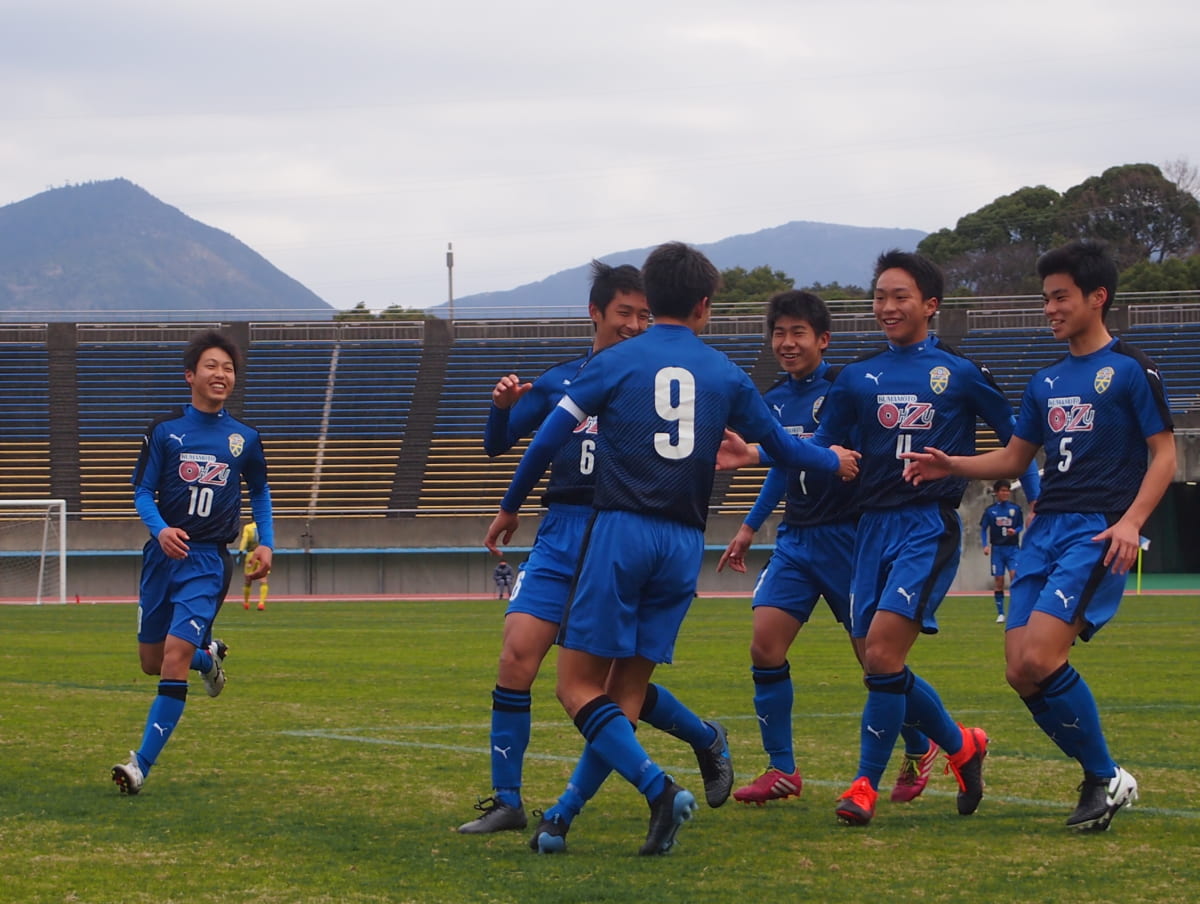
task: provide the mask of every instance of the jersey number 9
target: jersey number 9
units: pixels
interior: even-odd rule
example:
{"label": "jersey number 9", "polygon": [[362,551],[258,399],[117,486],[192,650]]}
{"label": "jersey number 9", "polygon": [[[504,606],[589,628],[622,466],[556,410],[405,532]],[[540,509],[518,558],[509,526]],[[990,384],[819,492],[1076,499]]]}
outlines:
{"label": "jersey number 9", "polygon": [[[696,393],[694,377],[687,369],[676,367],[667,367],[658,371],[655,377],[655,406],[657,415],[664,420],[676,422],[677,428],[675,440],[668,432],[655,432],[654,437],[654,449],[660,457],[671,460],[678,460],[688,457],[694,449],[695,435],[695,403]],[[678,399],[672,403],[673,395]]]}

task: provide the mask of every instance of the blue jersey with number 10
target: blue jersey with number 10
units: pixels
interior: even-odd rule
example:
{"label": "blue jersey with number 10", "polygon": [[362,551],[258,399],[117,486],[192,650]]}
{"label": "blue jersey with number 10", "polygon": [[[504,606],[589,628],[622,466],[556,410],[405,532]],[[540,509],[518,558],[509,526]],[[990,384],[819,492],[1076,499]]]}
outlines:
{"label": "blue jersey with number 10", "polygon": [[[704,529],[714,477],[716,456],[726,424],[753,442],[770,437],[791,444],[746,373],[723,353],[702,342],[688,327],[659,323],[642,334],[597,353],[584,365],[560,404],[579,420],[597,414],[603,426],[598,438],[595,508],[648,513]],[[798,450],[807,459],[799,466],[836,470],[836,459],[825,449]]]}

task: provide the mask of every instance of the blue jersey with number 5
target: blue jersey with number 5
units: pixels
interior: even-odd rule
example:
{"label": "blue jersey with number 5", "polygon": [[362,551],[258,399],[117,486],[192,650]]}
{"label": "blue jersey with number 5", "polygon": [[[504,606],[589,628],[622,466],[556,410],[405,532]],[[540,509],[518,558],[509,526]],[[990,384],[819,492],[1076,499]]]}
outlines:
{"label": "blue jersey with number 5", "polygon": [[1124,513],[1138,492],[1149,462],[1146,438],[1173,427],[1165,392],[1157,367],[1142,351],[1115,339],[1099,351],[1083,356],[1069,355],[1034,374],[1024,392],[1015,432],[1022,440],[1045,447],[1046,457],[1037,514],[1056,512]]}

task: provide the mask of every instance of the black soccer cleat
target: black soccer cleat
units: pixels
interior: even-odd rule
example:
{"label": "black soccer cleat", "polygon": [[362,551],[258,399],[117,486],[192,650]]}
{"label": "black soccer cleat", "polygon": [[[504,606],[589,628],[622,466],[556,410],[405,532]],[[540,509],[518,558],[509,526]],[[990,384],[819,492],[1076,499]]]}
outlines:
{"label": "black soccer cleat", "polygon": [[711,745],[705,748],[694,748],[698,764],[704,783],[706,801],[709,807],[714,808],[720,807],[729,797],[734,783],[734,776],[726,729],[718,722],[709,719],[706,723],[714,729],[716,736]]}
{"label": "black soccer cleat", "polygon": [[698,808],[693,794],[678,785],[668,775],[666,788],[650,805],[651,812],[647,837],[639,852],[642,855],[656,855],[668,853],[673,847],[679,828],[693,816]]}

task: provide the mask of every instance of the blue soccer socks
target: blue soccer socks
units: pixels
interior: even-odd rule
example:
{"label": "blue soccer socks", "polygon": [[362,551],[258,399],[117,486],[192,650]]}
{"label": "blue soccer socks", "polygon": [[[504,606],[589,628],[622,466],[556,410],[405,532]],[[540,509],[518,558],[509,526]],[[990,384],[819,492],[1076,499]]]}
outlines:
{"label": "blue soccer socks", "polygon": [[962,748],[962,731],[947,712],[936,690],[927,682],[906,667],[905,672],[911,679],[906,695],[906,721],[937,742],[948,755],[955,755]]}
{"label": "blue soccer socks", "polygon": [[649,725],[684,741],[694,748],[703,748],[713,744],[716,732],[707,724],[685,706],[666,688],[651,683],[648,687],[640,715],[640,719]]}
{"label": "blue soccer socks", "polygon": [[868,688],[868,699],[862,715],[860,734],[860,757],[857,777],[866,777],[876,790],[888,763],[906,711],[905,693],[910,673],[906,670],[898,673],[871,675],[866,676],[865,681]]}
{"label": "blue soccer socks", "polygon": [[531,728],[531,691],[513,690],[496,685],[493,691],[493,699],[490,741],[490,751],[492,782],[498,801],[512,807],[520,807],[523,761],[529,743]]}
{"label": "blue soccer socks", "polygon": [[147,718],[141,745],[136,753],[139,765],[144,775],[148,774],[175,728],[185,708],[188,685],[186,681],[160,680],[158,687],[158,693],[151,705]]}
{"label": "blue soccer socks", "polygon": [[577,728],[599,756],[650,800],[654,799],[666,788],[666,777],[662,769],[653,762],[637,740],[633,726],[618,706],[606,695],[600,695],[581,707],[574,719]]}
{"label": "blue soccer socks", "polygon": [[794,698],[794,688],[790,676],[790,665],[786,660],[781,666],[770,668],[751,667],[755,690],[754,705],[764,750],[769,756],[769,766],[787,775],[795,774],[796,768],[793,746],[792,717]]}
{"label": "blue soccer socks", "polygon": [[1094,696],[1084,679],[1068,662],[1042,681],[1040,693],[1024,699],[1036,722],[1064,753],[1080,762],[1086,774],[1099,778],[1112,778],[1116,773],[1116,765],[1112,759],[1107,746]]}

